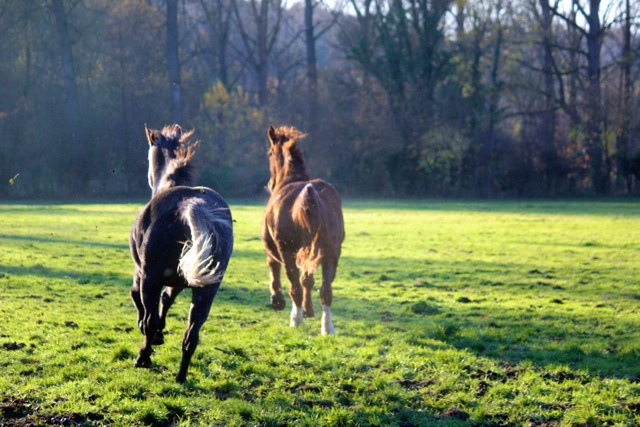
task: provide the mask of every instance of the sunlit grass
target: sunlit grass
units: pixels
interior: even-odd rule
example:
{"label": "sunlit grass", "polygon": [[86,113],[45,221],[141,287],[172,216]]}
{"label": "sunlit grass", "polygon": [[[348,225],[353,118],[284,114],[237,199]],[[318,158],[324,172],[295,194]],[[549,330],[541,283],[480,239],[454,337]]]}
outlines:
{"label": "sunlit grass", "polygon": [[165,344],[156,348],[154,370],[132,368],[141,340],[129,295],[132,267],[128,252],[128,233],[140,204],[69,205],[0,205],[0,400],[0,425],[24,418],[43,425],[54,416],[75,416],[78,423],[120,425],[397,425],[635,425],[640,420],[640,202],[481,202],[349,201],[344,205],[347,235],[334,288],[334,321],[338,336],[321,337],[319,318],[307,320],[299,329],[288,328],[288,313],[270,310],[265,254],[259,239],[262,203],[232,203],[236,239],[234,257],[203,333],[185,386],[174,383],[190,298],[186,291],[171,310]]}

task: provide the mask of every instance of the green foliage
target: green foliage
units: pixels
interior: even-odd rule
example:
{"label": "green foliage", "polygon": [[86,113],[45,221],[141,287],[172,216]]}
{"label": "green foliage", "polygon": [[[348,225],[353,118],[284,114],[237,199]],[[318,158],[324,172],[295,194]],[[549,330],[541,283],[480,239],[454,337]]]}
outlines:
{"label": "green foliage", "polygon": [[259,234],[263,205],[232,202],[236,243],[231,265],[202,332],[187,382],[183,386],[174,382],[190,299],[189,291],[178,297],[168,319],[164,345],[155,347],[152,370],[132,367],[142,337],[137,328],[135,310],[129,296],[132,267],[127,248],[128,230],[141,205],[127,204],[85,205],[0,205],[0,370],[0,424],[61,424],[64,418],[78,425],[116,425],[334,426],[633,425],[640,423],[640,338],[639,232],[638,202],[491,202],[348,201],[344,204],[347,235],[335,285],[333,311],[338,336],[321,337],[319,318],[306,319],[300,329],[289,328],[287,312],[274,312],[269,306],[268,275]]}
{"label": "green foliage", "polygon": [[233,189],[239,194],[254,195],[262,188],[261,183],[268,174],[266,151],[267,147],[266,134],[268,119],[265,111],[251,105],[249,95],[240,86],[230,92],[219,80],[204,94],[198,128],[201,135],[209,135],[210,140],[201,147],[205,164],[201,176],[204,184],[208,184],[225,193]]}
{"label": "green foliage", "polygon": [[464,177],[463,160],[466,153],[468,153],[470,142],[461,132],[454,129],[443,129],[437,128],[428,132],[423,135],[420,142],[419,167],[426,175],[433,193],[441,192],[445,194],[452,189],[460,188]]}

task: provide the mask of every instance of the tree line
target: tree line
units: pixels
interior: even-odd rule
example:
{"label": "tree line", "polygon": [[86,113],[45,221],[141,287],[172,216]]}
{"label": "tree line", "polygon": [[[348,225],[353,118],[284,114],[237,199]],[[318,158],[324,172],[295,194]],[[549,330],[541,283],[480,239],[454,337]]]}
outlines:
{"label": "tree line", "polygon": [[200,181],[231,197],[262,195],[268,178],[266,130],[269,124],[290,124],[309,134],[303,144],[312,174],[332,181],[344,195],[417,197],[503,197],[637,194],[640,190],[640,37],[640,4],[629,0],[417,0],[308,0],[292,3],[281,0],[0,0],[0,196],[4,198],[41,197],[136,197],[147,193],[145,123],[156,128],[175,122],[197,131]]}

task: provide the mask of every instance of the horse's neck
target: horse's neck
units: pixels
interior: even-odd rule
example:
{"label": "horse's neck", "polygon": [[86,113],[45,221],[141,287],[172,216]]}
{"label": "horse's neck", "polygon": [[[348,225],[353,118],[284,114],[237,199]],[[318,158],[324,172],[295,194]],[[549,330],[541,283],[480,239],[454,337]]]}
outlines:
{"label": "horse's neck", "polygon": [[301,173],[295,173],[283,174],[276,179],[276,184],[274,190],[282,187],[289,184],[297,182],[305,182],[311,180],[305,170]]}
{"label": "horse's neck", "polygon": [[192,186],[191,180],[176,173],[162,175],[160,179],[156,181],[156,185],[154,187],[152,191],[152,195],[155,195],[174,187],[181,186]]}
{"label": "horse's neck", "polygon": [[174,182],[170,180],[164,179],[167,177],[163,177],[163,178],[156,182],[156,184],[153,189],[152,192],[152,196],[154,196],[176,186]]}
{"label": "horse's neck", "polygon": [[283,185],[289,184],[295,182],[306,181],[311,180],[307,172],[304,164],[289,164],[286,168],[282,170],[280,181],[281,181]]}

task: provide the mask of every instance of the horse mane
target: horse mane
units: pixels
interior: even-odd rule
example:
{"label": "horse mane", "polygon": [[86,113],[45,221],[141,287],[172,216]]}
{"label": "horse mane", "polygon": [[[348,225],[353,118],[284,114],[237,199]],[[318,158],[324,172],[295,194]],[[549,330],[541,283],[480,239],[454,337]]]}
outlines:
{"label": "horse mane", "polygon": [[170,148],[173,146],[178,147],[172,150],[173,157],[171,157],[166,167],[164,175],[162,179],[164,188],[168,188],[180,185],[192,185],[195,178],[195,169],[192,163],[199,141],[192,142],[189,138],[193,135],[194,129],[184,132],[178,124],[165,126],[159,133],[165,138]]}
{"label": "horse mane", "polygon": [[307,181],[309,178],[302,150],[298,147],[297,142],[308,135],[291,126],[281,126],[273,131],[271,135],[272,143],[279,145],[286,151],[285,158],[285,166],[281,169],[277,171],[277,176],[273,183],[277,182],[281,185],[287,183],[297,181]]}
{"label": "horse mane", "polygon": [[283,143],[287,141],[294,140],[298,140],[303,138],[308,135],[298,130],[292,126],[281,126],[273,130],[273,134],[278,141],[278,142]]}
{"label": "horse mane", "polygon": [[181,127],[177,124],[164,126],[160,133],[167,141],[172,142],[178,145],[179,147],[187,145],[189,143],[189,139],[195,131],[195,128],[188,131],[183,131]]}
{"label": "horse mane", "polygon": [[192,185],[195,177],[195,169],[191,162],[196,150],[198,143],[197,141],[187,146],[182,146],[175,150],[174,151],[175,158],[171,159],[167,165],[164,179],[167,185],[171,187],[179,185]]}

